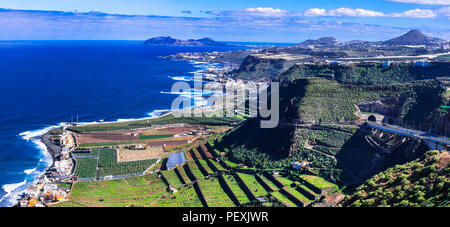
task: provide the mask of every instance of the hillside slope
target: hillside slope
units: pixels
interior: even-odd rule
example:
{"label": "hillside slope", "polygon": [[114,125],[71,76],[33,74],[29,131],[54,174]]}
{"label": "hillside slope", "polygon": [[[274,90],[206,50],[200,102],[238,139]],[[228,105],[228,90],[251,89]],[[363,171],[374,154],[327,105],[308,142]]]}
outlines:
{"label": "hillside slope", "polygon": [[364,184],[357,188],[357,191],[353,195],[346,198],[342,205],[345,206],[358,207],[362,206],[366,207],[385,206],[405,207],[412,206],[435,207],[450,207],[449,197],[450,179],[450,153],[447,151],[440,152],[436,151],[429,151],[420,159],[402,165],[398,165],[374,176]]}
{"label": "hillside slope", "polygon": [[306,78],[297,80],[281,87],[281,105],[280,110],[284,111],[283,119],[288,121],[297,120],[307,123],[318,123],[322,122],[335,123],[343,123],[359,120],[358,104],[371,101],[382,100],[389,98],[397,98],[398,102],[395,108],[398,108],[400,116],[395,116],[401,118],[405,121],[412,121],[440,116],[439,108],[445,101],[442,96],[442,92],[437,82],[432,80],[416,81],[411,83],[384,85],[372,85],[360,86],[340,84],[332,80],[314,77],[315,78]]}
{"label": "hillside slope", "polygon": [[410,82],[417,80],[432,79],[450,74],[450,62],[432,62],[429,67],[417,67],[410,64],[395,64],[388,67],[382,67],[381,64],[364,64],[350,65],[324,64],[298,64],[293,66],[275,78],[275,80],[283,83],[287,83],[300,78],[321,76],[322,77],[330,77],[341,83],[362,85],[363,84],[386,84]]}

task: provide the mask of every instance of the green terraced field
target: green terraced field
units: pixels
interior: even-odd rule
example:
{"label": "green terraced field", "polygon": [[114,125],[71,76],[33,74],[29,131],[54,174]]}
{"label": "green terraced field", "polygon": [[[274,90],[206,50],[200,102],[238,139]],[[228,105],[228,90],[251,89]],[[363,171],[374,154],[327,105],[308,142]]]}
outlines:
{"label": "green terraced field", "polygon": [[198,167],[194,162],[190,162],[186,164],[189,168],[191,172],[197,180],[205,179],[203,178],[206,176],[204,176],[198,168]]}
{"label": "green terraced field", "polygon": [[158,199],[167,192],[165,190],[166,186],[156,174],[149,175],[141,176],[124,179],[98,181],[80,182],[75,183],[68,201],[56,204],[53,206],[71,206],[114,207],[137,206],[151,206],[154,201]]}
{"label": "green terraced field", "polygon": [[207,160],[202,159],[198,159],[198,161],[201,165],[206,171],[207,173],[211,175],[214,174],[214,170],[213,172],[210,167],[208,165],[206,161]]}
{"label": "green terraced field", "polygon": [[289,186],[295,183],[295,182],[287,178],[280,176],[276,176],[275,179],[279,181],[279,182],[285,186]]}
{"label": "green terraced field", "polygon": [[162,171],[161,172],[163,175],[168,181],[169,185],[174,186],[172,187],[178,188],[182,186],[182,183],[177,175],[173,169],[172,170]]}
{"label": "green terraced field", "polygon": [[166,196],[155,202],[154,206],[163,207],[203,207],[203,205],[200,200],[193,186],[191,185],[182,188],[175,193],[171,194],[167,194]]}
{"label": "green terraced field", "polygon": [[254,175],[247,174],[241,173],[237,173],[238,175],[244,182],[250,190],[252,194],[256,197],[261,197],[259,196],[267,195],[269,192],[265,190],[265,189],[256,179]]}
{"label": "green terraced field", "polygon": [[305,204],[305,205],[311,202],[310,200],[298,191],[295,189],[291,187],[285,187],[284,189],[288,192],[293,196]]}
{"label": "green terraced field", "polygon": [[320,189],[334,188],[338,187],[336,185],[331,183],[320,177],[311,175],[301,175],[301,178],[313,185],[319,188]]}
{"label": "green terraced field", "polygon": [[216,161],[212,159],[209,159],[209,160],[211,163],[212,164],[215,166],[218,171],[226,171],[226,170],[221,164]]}
{"label": "green terraced field", "polygon": [[191,181],[185,171],[183,167],[178,166],[177,169],[178,170],[180,174],[183,179],[187,184],[191,182]]}
{"label": "green terraced field", "polygon": [[269,186],[269,189],[270,187],[272,191],[277,191],[279,189],[273,182],[263,175],[261,174],[262,175],[258,175],[263,181],[264,182]]}
{"label": "green terraced field", "polygon": [[222,188],[217,178],[209,178],[211,179],[207,179],[199,181],[199,186],[207,203],[209,207],[235,207],[235,205]]}
{"label": "green terraced field", "polygon": [[275,198],[284,205],[288,207],[297,207],[297,205],[290,200],[284,195],[279,192],[274,192],[273,191],[272,196]]}
{"label": "green terraced field", "polygon": [[237,198],[240,204],[245,204],[250,202],[250,200],[248,197],[239,185],[239,184],[234,177],[235,176],[223,174],[223,177],[230,188],[234,194]]}

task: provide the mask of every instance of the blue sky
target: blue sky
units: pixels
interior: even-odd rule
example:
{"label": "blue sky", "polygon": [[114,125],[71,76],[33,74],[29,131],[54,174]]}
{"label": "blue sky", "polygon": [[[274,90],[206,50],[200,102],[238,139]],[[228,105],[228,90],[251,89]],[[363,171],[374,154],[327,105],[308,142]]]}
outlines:
{"label": "blue sky", "polygon": [[422,30],[424,33],[446,39],[450,39],[450,0],[307,0],[241,0],[237,1],[229,0],[83,0],[0,0],[0,37],[3,40],[54,39],[105,39],[142,40],[153,36],[168,35],[183,39],[188,38],[212,37],[217,40],[236,41],[297,42],[309,38],[317,38],[323,36],[334,36],[342,40],[358,39],[373,40],[387,39],[403,33],[413,28]]}

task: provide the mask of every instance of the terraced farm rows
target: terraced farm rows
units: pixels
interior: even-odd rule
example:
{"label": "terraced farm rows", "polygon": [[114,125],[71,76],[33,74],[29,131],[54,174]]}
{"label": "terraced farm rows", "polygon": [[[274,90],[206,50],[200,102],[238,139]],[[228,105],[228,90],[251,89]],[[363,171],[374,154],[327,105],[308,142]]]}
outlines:
{"label": "terraced farm rows", "polygon": [[74,184],[69,200],[69,201],[56,204],[54,206],[94,206],[92,207],[101,206],[112,206],[116,207],[135,206],[149,206],[167,192],[165,190],[166,186],[156,174],[151,175],[149,175],[113,180],[94,181],[84,182],[78,182]]}
{"label": "terraced farm rows", "polygon": [[225,174],[223,177],[225,180],[227,184],[238,200],[241,205],[244,204],[249,203],[250,201],[249,197],[247,195],[236,180],[232,175]]}
{"label": "terraced farm rows", "polygon": [[172,186],[176,188],[180,188],[182,186],[182,182],[180,180],[178,176],[174,170],[175,169],[171,169],[173,170],[161,171],[161,173],[168,182],[170,186]]}
{"label": "terraced farm rows", "polygon": [[[156,159],[143,160],[139,161],[121,162],[117,162],[117,158],[116,149],[92,149],[90,153],[81,155],[76,158],[76,169],[74,174],[80,178],[92,178],[110,176],[118,176],[141,173],[147,169],[157,161]],[[84,156],[91,156],[94,155],[98,155],[98,159],[96,158],[81,158]]]}
{"label": "terraced farm rows", "polygon": [[161,207],[203,207],[201,201],[192,185],[190,185],[180,189],[177,193],[173,194],[168,194],[164,197],[160,199],[155,202],[154,206]]}
{"label": "terraced farm rows", "polygon": [[234,207],[236,206],[229,196],[227,195],[221,186],[217,178],[210,178],[203,180],[199,181],[199,186],[206,201],[209,207]]}
{"label": "terraced farm rows", "polygon": [[249,188],[250,192],[254,195],[255,198],[269,194],[269,192],[256,180],[255,175],[241,173],[237,173],[237,175],[241,178],[245,185]]}
{"label": "terraced farm rows", "polygon": [[[213,154],[209,153],[208,146],[201,146],[197,149],[192,149],[189,153],[195,161],[188,161],[185,165],[169,170],[161,172],[162,178],[158,178],[156,174],[112,180],[85,182],[79,182],[75,184],[70,200],[59,204],[58,206],[146,206],[169,207],[199,207],[203,206],[218,207],[232,207],[247,204],[257,198],[271,196],[286,206],[305,206],[319,198],[323,190],[327,190],[336,186],[319,177],[302,174],[300,182],[291,180],[281,176],[274,176],[262,174],[255,174],[243,173],[224,164],[218,163],[226,160],[216,161]],[[116,149],[98,149],[99,156],[98,160],[93,158],[80,158],[80,160],[89,160],[81,163],[75,173],[81,174],[81,170],[85,171],[84,176],[91,176],[97,174],[101,176],[119,174],[130,170],[130,163],[138,163],[132,162],[116,163]],[[174,186],[178,191],[173,193],[169,193],[168,186]],[[82,166],[90,166],[90,173]],[[150,162],[141,164],[149,166]],[[96,170],[98,161],[98,171]],[[135,167],[131,170],[140,168]]]}

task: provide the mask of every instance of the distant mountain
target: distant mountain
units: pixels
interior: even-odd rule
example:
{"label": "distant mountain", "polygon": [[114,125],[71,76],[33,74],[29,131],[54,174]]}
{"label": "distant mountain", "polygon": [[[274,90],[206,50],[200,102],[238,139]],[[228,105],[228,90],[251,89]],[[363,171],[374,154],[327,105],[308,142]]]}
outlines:
{"label": "distant mountain", "polygon": [[412,30],[401,36],[382,42],[383,44],[388,45],[421,45],[436,44],[445,42],[444,40],[427,36],[422,33],[418,30]]}
{"label": "distant mountain", "polygon": [[205,38],[194,40],[195,39],[183,40],[175,39],[169,36],[167,37],[156,37],[149,39],[144,42],[145,45],[149,45],[170,46],[225,46],[229,44],[217,42],[210,38]]}
{"label": "distant mountain", "polygon": [[323,37],[316,40],[309,39],[297,45],[303,46],[307,46],[312,45],[317,46],[315,45],[326,46],[332,46],[340,44],[340,41],[333,37]]}

